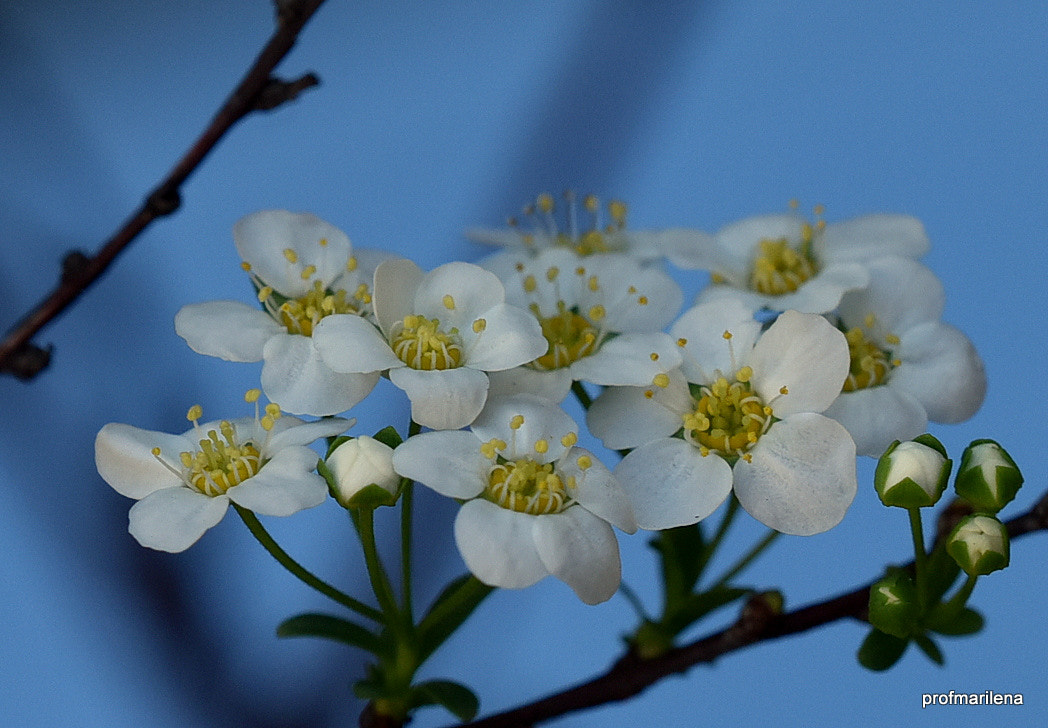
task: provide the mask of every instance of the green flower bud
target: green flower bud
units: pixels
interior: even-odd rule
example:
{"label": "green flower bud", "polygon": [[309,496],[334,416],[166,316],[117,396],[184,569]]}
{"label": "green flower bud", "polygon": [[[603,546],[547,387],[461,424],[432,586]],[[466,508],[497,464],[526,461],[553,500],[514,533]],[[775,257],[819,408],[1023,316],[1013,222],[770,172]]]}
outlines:
{"label": "green flower bud", "polygon": [[392,465],[393,448],[369,436],[361,436],[346,441],[337,447],[328,457],[325,463],[333,496],[344,508],[373,507],[380,505],[390,505],[396,501],[400,478],[394,471]]}
{"label": "green flower bud", "polygon": [[1016,495],[1023,482],[1023,477],[1018,467],[1006,451],[993,440],[983,439],[972,442],[964,452],[955,482],[955,487],[958,495],[969,503],[978,511],[995,514],[1011,501]]}
{"label": "green flower bud", "polygon": [[973,576],[984,575],[1006,567],[1010,559],[1009,542],[1006,526],[994,517],[985,515],[971,515],[960,521],[948,538],[946,544],[946,550],[966,573]]}
{"label": "green flower bud", "polygon": [[907,638],[913,634],[920,614],[916,588],[909,574],[899,569],[892,569],[886,576],[871,587],[869,602],[869,623],[880,631],[901,638]]}
{"label": "green flower bud", "polygon": [[925,434],[911,441],[893,443],[878,461],[874,481],[878,495],[885,505],[907,508],[930,507],[938,501],[946,487],[952,464],[940,442],[930,435]]}

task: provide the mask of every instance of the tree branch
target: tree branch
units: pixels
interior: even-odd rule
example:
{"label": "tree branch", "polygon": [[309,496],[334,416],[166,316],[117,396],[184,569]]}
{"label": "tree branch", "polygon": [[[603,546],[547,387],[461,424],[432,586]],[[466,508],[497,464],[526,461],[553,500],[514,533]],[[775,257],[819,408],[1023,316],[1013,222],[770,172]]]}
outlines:
{"label": "tree branch", "polygon": [[309,74],[290,82],[272,78],[271,73],[294,45],[301,30],[324,0],[277,0],[277,27],[245,75],[216,113],[207,127],[184,155],[134,213],[92,257],[77,250],[67,254],[63,262],[61,277],[56,288],[13,326],[0,344],[0,372],[30,380],[48,365],[51,351],[34,345],[31,340],[40,330],[56,317],[102,274],[117,256],[152,222],[177,210],[181,203],[180,188],[218,142],[234,124],[253,111],[273,109],[319,82],[315,75]]}
{"label": "tree branch", "polygon": [[[810,630],[848,617],[865,620],[871,582],[847,593],[790,612],[776,613],[763,595],[757,594],[748,601],[737,621],[728,628],[653,658],[643,659],[630,652],[614,663],[608,671],[592,680],[520,707],[460,726],[472,728],[525,728],[567,713],[633,697],[664,677],[685,671],[694,665],[711,662],[721,656],[753,644]],[[1048,529],[1048,491],[1034,507],[1005,523],[1011,538]],[[943,516],[956,517],[948,508]]]}

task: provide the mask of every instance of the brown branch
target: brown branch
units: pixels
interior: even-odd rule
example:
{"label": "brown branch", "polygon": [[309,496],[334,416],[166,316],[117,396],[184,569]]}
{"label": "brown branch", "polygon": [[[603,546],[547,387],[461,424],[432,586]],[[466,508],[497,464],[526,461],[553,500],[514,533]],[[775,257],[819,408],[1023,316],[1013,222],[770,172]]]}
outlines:
{"label": "brown branch", "polygon": [[33,337],[77,298],[148,225],[158,218],[173,213],[181,204],[180,188],[229,129],[241,119],[256,110],[268,110],[294,98],[302,91],[319,83],[315,75],[309,74],[290,82],[278,80],[271,76],[274,69],[295,44],[298,34],[324,0],[277,0],[277,28],[245,75],[216,113],[207,127],[184,155],[134,213],[92,257],[76,250],[66,256],[58,285],[49,295],[15,324],[0,344],[0,372],[30,380],[50,363],[50,351],[30,343]]}
{"label": "brown branch", "polygon": [[[762,594],[752,597],[735,623],[723,630],[653,658],[643,659],[629,652],[603,674],[589,681],[520,707],[460,726],[472,728],[524,728],[571,712],[633,697],[664,677],[684,672],[694,665],[711,662],[721,656],[759,642],[799,633],[847,618],[865,619],[871,582],[847,593],[790,612],[776,613]],[[1005,522],[1011,538],[1048,529],[1048,492],[1026,513]]]}

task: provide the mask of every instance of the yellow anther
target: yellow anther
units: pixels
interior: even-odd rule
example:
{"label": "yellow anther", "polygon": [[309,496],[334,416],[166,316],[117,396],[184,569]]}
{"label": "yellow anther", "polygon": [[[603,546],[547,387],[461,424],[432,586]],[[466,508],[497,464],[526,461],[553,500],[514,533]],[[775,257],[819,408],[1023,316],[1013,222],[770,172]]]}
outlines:
{"label": "yellow anther", "polygon": [[496,455],[495,441],[493,440],[481,444],[480,451],[487,459],[495,459]]}
{"label": "yellow anther", "polygon": [[638,304],[643,305],[647,305],[649,301],[648,297],[641,295],[637,300]]}
{"label": "yellow anther", "polygon": [[737,381],[745,383],[749,382],[753,376],[753,372],[752,368],[748,366],[744,366],[737,371],[736,376]]}
{"label": "yellow anther", "polygon": [[649,355],[651,360],[652,361],[654,362],[659,360],[659,354],[655,352],[653,352]]}
{"label": "yellow anther", "polygon": [[902,362],[901,359],[896,358],[894,359],[893,359],[891,363],[892,363],[893,367],[897,367],[901,366]]}
{"label": "yellow anther", "polygon": [[275,423],[275,419],[267,414],[261,418],[259,423],[263,430],[267,431],[271,431]]}
{"label": "yellow anther", "polygon": [[682,348],[686,346],[688,342],[687,338],[682,337],[677,339],[677,345]]}
{"label": "yellow anther", "polygon": [[742,459],[746,461],[748,463],[752,463],[752,454],[748,452],[742,455]]}
{"label": "yellow anther", "polygon": [[900,338],[896,335],[892,334],[888,334],[885,338],[886,343],[895,346],[899,345],[901,342]]}
{"label": "yellow anther", "polygon": [[522,284],[524,291],[530,293],[536,291],[537,284],[536,280],[534,276],[529,274],[529,275],[525,277]]}
{"label": "yellow anther", "polygon": [[616,224],[620,228],[624,226],[627,213],[627,206],[624,202],[613,200],[609,202],[608,207],[609,213],[612,219]]}
{"label": "yellow anther", "polygon": [[597,276],[593,275],[588,279],[587,284],[588,289],[592,292],[595,292],[599,290],[599,280]]}
{"label": "yellow anther", "polygon": [[449,294],[445,294],[442,299],[443,304],[446,309],[451,310],[455,310],[455,302],[453,297]]}
{"label": "yellow anther", "polygon": [[273,293],[273,288],[269,286],[265,286],[258,290],[257,296],[259,301],[264,303]]}
{"label": "yellow anther", "polygon": [[628,293],[632,295],[633,294],[637,293],[637,290],[635,286],[631,285],[630,285],[627,290]]}
{"label": "yellow anther", "polygon": [[598,304],[590,308],[588,312],[589,319],[595,322],[601,320],[606,316],[606,311],[603,306]]}
{"label": "yellow anther", "polygon": [[479,333],[483,332],[486,328],[486,320],[483,318],[479,318],[474,321],[472,325],[472,329],[475,333]]}
{"label": "yellow anther", "polygon": [[546,279],[550,282],[554,282],[559,275],[559,268],[555,266],[552,266],[546,270]]}
{"label": "yellow anther", "polygon": [[591,213],[596,213],[599,209],[599,199],[594,195],[591,194],[584,197],[583,204],[586,210]]}
{"label": "yellow anther", "polygon": [[784,385],[780,387],[779,392],[781,395],[787,395],[789,394],[788,387]]}
{"label": "yellow anther", "polygon": [[261,390],[257,388],[253,388],[246,391],[244,397],[245,401],[249,403],[255,403],[259,398],[261,394]]}
{"label": "yellow anther", "polygon": [[270,403],[265,406],[264,410],[268,416],[272,417],[274,420],[279,419],[282,415],[280,408],[276,403]]}
{"label": "yellow anther", "polygon": [[560,442],[564,447],[569,448],[573,446],[577,443],[578,439],[577,434],[573,432],[569,432],[561,438]]}
{"label": "yellow anther", "polygon": [[195,422],[201,418],[203,413],[201,406],[197,404],[190,407],[185,418],[191,422]]}
{"label": "yellow anther", "polygon": [[820,204],[816,204],[813,208],[814,215],[818,217],[823,215],[825,211],[824,205]]}
{"label": "yellow anther", "polygon": [[665,388],[669,386],[670,380],[667,374],[663,373],[659,373],[653,377],[652,382],[654,385],[660,388]]}
{"label": "yellow anther", "polygon": [[547,440],[543,439],[538,439],[534,444],[534,448],[537,453],[541,454],[545,454],[549,448],[549,444]]}
{"label": "yellow anther", "polygon": [[346,266],[347,271],[351,272],[355,271],[358,267],[358,261],[355,256],[351,256],[348,260]]}
{"label": "yellow anther", "polygon": [[242,261],[240,265],[243,270],[247,272],[251,272],[252,268],[251,264],[246,261]]}
{"label": "yellow anther", "polygon": [[321,247],[326,247],[328,244],[328,239],[326,238],[322,238],[318,241],[318,245]]}
{"label": "yellow anther", "polygon": [[649,389],[650,390],[645,390],[644,395],[646,398],[651,399],[654,397],[654,391]]}
{"label": "yellow anther", "polygon": [[699,450],[702,457],[708,457],[710,453],[710,449],[708,447],[704,446],[700,446]]}
{"label": "yellow anther", "polygon": [[524,423],[524,418],[522,415],[518,414],[511,419],[510,424],[511,429],[516,430],[520,429]]}
{"label": "yellow anther", "polygon": [[592,460],[589,456],[583,455],[578,458],[576,462],[578,466],[581,470],[586,470],[593,466]]}
{"label": "yellow anther", "polygon": [[303,269],[300,275],[303,280],[307,280],[311,278],[316,272],[316,266],[310,265]]}
{"label": "yellow anther", "polygon": [[729,340],[733,338],[733,336],[730,331],[725,330],[722,335],[722,336],[725,340]]}
{"label": "yellow anther", "polygon": [[871,329],[875,326],[876,320],[876,316],[872,313],[868,313],[864,318],[863,325],[864,323],[865,328]]}
{"label": "yellow anther", "polygon": [[293,264],[298,262],[298,257],[297,252],[290,248],[283,249],[283,254],[285,258],[288,262]]}
{"label": "yellow anther", "polygon": [[575,269],[575,274],[580,277],[585,275],[586,274],[586,270],[584,267],[580,266]]}
{"label": "yellow anther", "polygon": [[548,193],[542,193],[537,197],[536,206],[540,212],[547,213],[552,212],[555,206],[555,202],[553,196]]}
{"label": "yellow anther", "polygon": [[153,447],[151,450],[151,454],[155,457],[159,457],[161,453],[161,449],[158,447]]}
{"label": "yellow anther", "polygon": [[517,272],[522,272],[525,270],[525,266],[523,262],[519,261],[515,263],[514,267]]}

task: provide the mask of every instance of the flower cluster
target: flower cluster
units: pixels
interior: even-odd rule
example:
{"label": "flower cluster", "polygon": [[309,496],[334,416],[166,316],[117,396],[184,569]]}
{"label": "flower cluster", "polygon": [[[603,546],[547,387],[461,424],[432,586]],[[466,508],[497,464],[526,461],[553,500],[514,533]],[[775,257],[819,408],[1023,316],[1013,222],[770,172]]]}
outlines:
{"label": "flower cluster", "polygon": [[[554,574],[589,604],[607,600],[619,586],[620,562],[615,528],[660,530],[699,522],[731,496],[751,515],[776,531],[803,536],[822,532],[841,522],[856,492],[856,454],[877,455],[890,443],[923,433],[928,421],[957,422],[973,415],[985,393],[985,374],[972,345],[958,330],[942,322],[943,286],[916,260],[929,246],[921,223],[906,216],[872,215],[841,223],[808,222],[796,214],[761,216],[728,225],[714,235],[692,230],[629,231],[625,204],[567,194],[563,209],[544,193],[507,230],[470,230],[471,238],[505,247],[477,264],[455,261],[425,272],[408,259],[353,248],[344,232],[312,215],[269,209],[239,220],[232,235],[256,294],[256,306],[233,300],[186,305],[176,316],[175,330],[197,352],[233,361],[263,361],[261,387],[272,402],[264,417],[200,425],[200,408],[191,409],[192,431],[177,437],[111,423],[100,431],[95,448],[99,473],[118,491],[140,501],[131,510],[131,531],[145,546],[183,550],[222,517],[228,503],[267,515],[285,515],[321,503],[329,492],[348,510],[396,503],[405,482],[415,481],[462,503],[453,531],[466,566],[485,584],[517,589]],[[342,434],[352,423],[334,416],[362,402],[382,376],[404,392],[410,405],[410,437],[391,443],[352,436],[323,459],[306,445]],[[561,404],[572,391],[586,410],[588,430],[610,450],[628,451],[612,468],[580,444],[580,426]],[[710,270],[712,282],[682,314],[683,292],[663,266],[668,261],[681,268]],[[311,423],[280,413],[320,417]]]}

